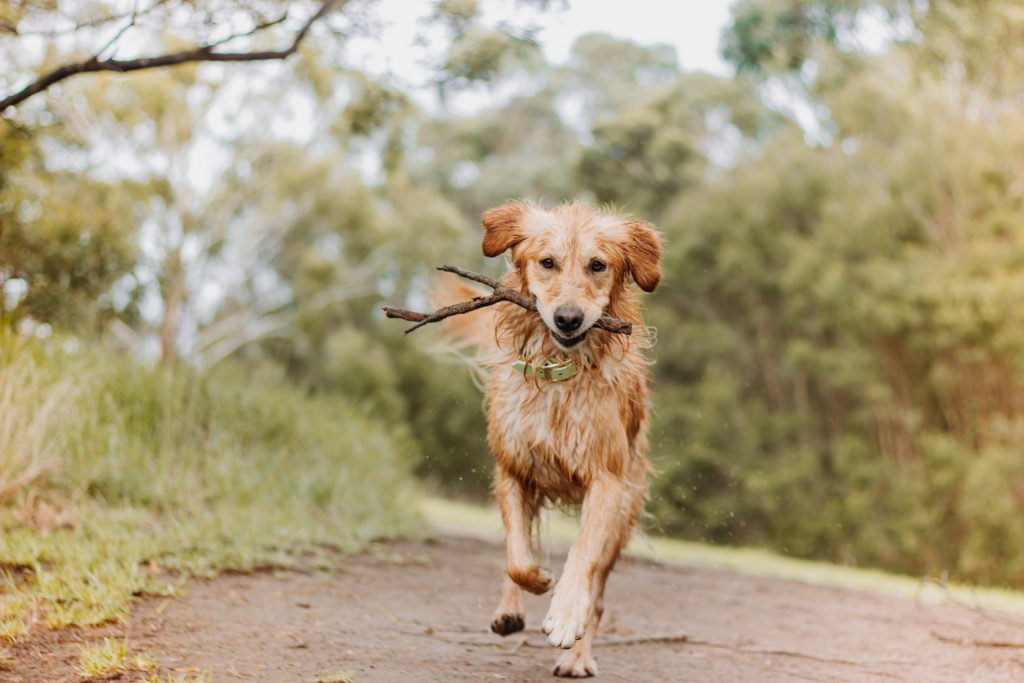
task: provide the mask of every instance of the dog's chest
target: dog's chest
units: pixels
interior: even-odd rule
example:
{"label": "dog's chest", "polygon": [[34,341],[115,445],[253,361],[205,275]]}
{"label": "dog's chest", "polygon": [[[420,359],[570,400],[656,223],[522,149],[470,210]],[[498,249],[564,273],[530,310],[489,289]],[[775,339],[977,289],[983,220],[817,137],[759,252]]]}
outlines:
{"label": "dog's chest", "polygon": [[500,370],[493,379],[488,410],[490,440],[500,464],[545,491],[557,492],[560,498],[574,499],[596,469],[607,465],[614,451],[626,449],[625,429],[615,394],[598,374],[581,374],[566,382],[537,382],[509,370]]}

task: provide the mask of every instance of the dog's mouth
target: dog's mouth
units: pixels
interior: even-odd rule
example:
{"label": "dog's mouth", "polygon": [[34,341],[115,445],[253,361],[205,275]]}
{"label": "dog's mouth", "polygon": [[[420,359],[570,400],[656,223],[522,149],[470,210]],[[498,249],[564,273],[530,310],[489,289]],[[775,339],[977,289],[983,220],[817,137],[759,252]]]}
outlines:
{"label": "dog's mouth", "polygon": [[557,344],[566,349],[574,347],[584,340],[589,330],[585,330],[573,337],[565,337],[551,330],[551,335]]}

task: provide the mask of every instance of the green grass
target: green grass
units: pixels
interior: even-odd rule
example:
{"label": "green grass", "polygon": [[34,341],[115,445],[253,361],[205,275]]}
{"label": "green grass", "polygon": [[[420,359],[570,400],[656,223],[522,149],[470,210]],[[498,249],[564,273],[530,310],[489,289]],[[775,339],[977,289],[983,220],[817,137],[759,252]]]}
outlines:
{"label": "green grass", "polygon": [[[628,554],[670,563],[718,568],[755,575],[822,585],[878,592],[934,604],[951,599],[981,607],[1024,613],[1024,593],[994,588],[977,588],[965,585],[940,585],[941,582],[893,574],[881,571],[789,558],[761,549],[723,547],[637,534],[627,549]],[[502,533],[501,517],[496,509],[432,498],[421,501],[421,509],[428,522],[435,527],[500,537]],[[542,522],[543,542],[565,545],[572,543],[579,529],[577,518],[554,511],[547,511]]]}
{"label": "green grass", "polygon": [[0,334],[0,451],[6,456],[0,464],[0,639],[18,638],[37,626],[92,625],[123,618],[136,595],[172,595],[189,575],[290,563],[301,553],[305,562],[327,561],[325,555],[357,549],[371,539],[410,532],[420,527],[415,511],[405,504],[413,493],[407,443],[403,436],[343,399],[310,396],[274,373],[226,368],[213,376],[199,376],[186,369],[141,368],[129,360],[93,350],[65,353],[59,341],[29,342]]}

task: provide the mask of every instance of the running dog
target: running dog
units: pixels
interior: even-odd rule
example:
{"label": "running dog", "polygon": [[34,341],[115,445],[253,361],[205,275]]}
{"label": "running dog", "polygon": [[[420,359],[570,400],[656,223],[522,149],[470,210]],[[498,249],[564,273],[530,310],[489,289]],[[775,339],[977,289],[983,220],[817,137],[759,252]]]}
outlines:
{"label": "running dog", "polygon": [[[506,535],[507,575],[490,629],[504,636],[525,628],[520,588],[538,595],[555,588],[542,629],[552,646],[566,649],[555,664],[555,676],[586,677],[598,673],[591,650],[603,609],[605,583],[640,514],[648,491],[649,362],[644,352],[651,346],[631,281],[649,293],[659,284],[661,237],[652,224],[576,202],[546,208],[531,202],[512,202],[483,213],[483,253],[488,256],[508,255],[510,268],[501,284],[536,300],[537,313],[506,303],[463,317],[452,330],[485,349],[481,359],[487,370],[486,399],[489,443],[496,461],[495,490]],[[531,539],[532,522],[544,503],[581,505],[581,529],[557,582],[534,558]],[[633,335],[611,334],[592,326],[604,314],[633,323]]]}

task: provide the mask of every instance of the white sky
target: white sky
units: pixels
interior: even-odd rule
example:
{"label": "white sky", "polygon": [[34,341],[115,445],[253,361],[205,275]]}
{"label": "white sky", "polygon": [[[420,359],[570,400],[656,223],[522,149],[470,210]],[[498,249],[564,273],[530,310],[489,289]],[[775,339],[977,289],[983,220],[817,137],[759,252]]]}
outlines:
{"label": "white sky", "polygon": [[554,9],[539,17],[538,23],[544,28],[540,37],[546,53],[551,60],[562,61],[567,55],[574,40],[584,33],[603,32],[644,44],[666,43],[675,47],[682,67],[688,70],[704,70],[726,75],[728,69],[718,54],[720,33],[728,21],[732,0],[571,0],[567,10]]}
{"label": "white sky", "polygon": [[[729,69],[719,56],[720,33],[728,22],[730,8],[734,0],[570,0],[564,8],[555,0],[547,11],[541,12],[513,0],[481,0],[482,15],[489,24],[505,20],[513,26],[534,25],[540,28],[538,38],[549,61],[560,62],[567,58],[574,40],[587,33],[602,32],[643,44],[665,43],[675,47],[681,66],[687,70],[703,70],[726,75]],[[427,80],[427,72],[420,62],[430,51],[416,45],[417,39],[422,37],[423,28],[422,19],[431,13],[434,3],[420,0],[382,0],[375,11],[385,26],[376,48],[366,45],[357,52],[357,60],[372,71],[388,70],[409,84],[419,84]]]}

